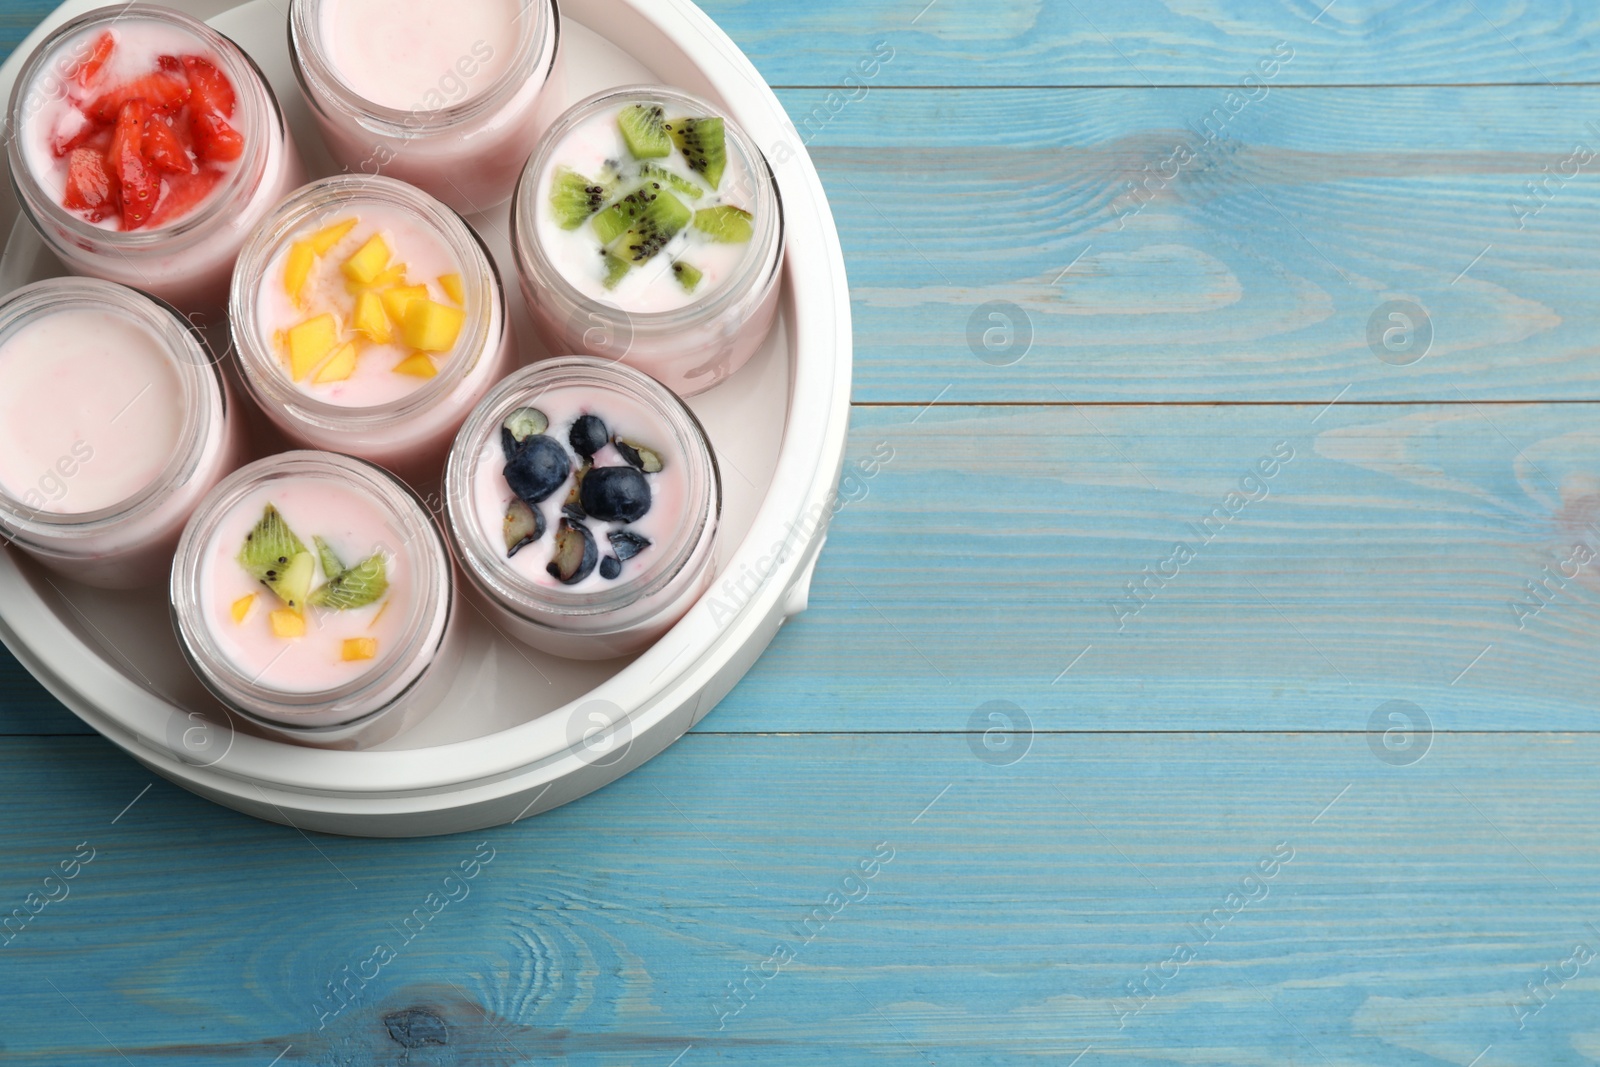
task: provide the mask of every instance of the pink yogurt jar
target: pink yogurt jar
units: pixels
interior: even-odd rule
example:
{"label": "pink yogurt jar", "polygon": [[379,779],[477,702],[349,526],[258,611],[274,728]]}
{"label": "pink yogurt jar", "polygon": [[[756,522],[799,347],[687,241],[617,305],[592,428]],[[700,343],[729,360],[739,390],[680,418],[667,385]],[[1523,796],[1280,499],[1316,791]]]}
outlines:
{"label": "pink yogurt jar", "polygon": [[200,334],[172,308],[125,287],[93,279],[59,278],[23,287],[0,303],[0,532],[50,569],[77,582],[108,588],[130,588],[161,583],[181,532],[203,495],[238,464],[242,447],[228,389]]}
{"label": "pink yogurt jar", "polygon": [[451,5],[427,0],[293,0],[290,6],[291,43],[297,78],[333,157],[350,173],[386,174],[418,186],[464,214],[479,213],[509,200],[522,168],[539,137],[563,107],[557,68],[560,52],[560,20],[554,0],[475,0]]}
{"label": "pink yogurt jar", "polygon": [[[249,391],[270,418],[296,445],[354,455],[381,465],[418,485],[436,483],[455,433],[475,405],[513,363],[513,340],[498,272],[479,238],[458,214],[420,190],[386,177],[344,175],[317,181],[295,192],[278,206],[242,251],[230,303],[231,334]],[[422,326],[410,321],[413,310],[428,317]]]}
{"label": "pink yogurt jar", "polygon": [[487,396],[463,428],[452,451],[446,477],[447,537],[463,572],[500,628],[516,639],[553,655],[595,661],[639,652],[659,638],[690,609],[714,577],[713,553],[721,506],[720,476],[709,442],[694,415],[673,393],[639,372],[587,356],[550,359],[514,374]]}
{"label": "pink yogurt jar", "polygon": [[[230,39],[185,14],[148,4],[126,4],[100,9],[66,23],[46,39],[27,60],[15,83],[9,107],[11,137],[7,148],[12,181],[24,212],[44,241],[73,273],[115,281],[152,293],[187,312],[216,313],[225,303],[234,262],[249,233],[283,195],[304,181],[303,168],[273,92],[253,62]],[[79,151],[103,158],[114,156],[103,122],[97,131],[89,115],[111,115],[118,100],[140,90],[167,99],[168,106],[146,120],[136,163],[148,183],[149,217],[134,229],[114,210],[108,214],[71,208]],[[203,119],[183,62],[198,63],[225,81],[225,120],[218,113]],[[227,160],[203,158],[195,130],[201,122],[221,120],[236,140]],[[163,133],[180,166],[166,171],[151,164],[153,136]],[[111,181],[125,194],[119,170],[113,165]]]}
{"label": "pink yogurt jar", "polygon": [[[550,352],[580,352],[624,362],[650,375],[680,395],[691,396],[711,388],[741,368],[766,340],[778,308],[785,223],[777,187],[763,154],[723,111],[696,97],[660,86],[636,86],[603,92],[572,107],[548,132],[524,172],[513,211],[513,244],[522,286],[542,341]],[[661,223],[653,241],[639,222],[616,221],[632,210],[649,210]],[[629,143],[625,122],[657,125],[653,144]],[[706,165],[707,124],[714,128],[716,164]]]}
{"label": "pink yogurt jar", "polygon": [[351,457],[306,451],[281,454],[243,467],[209,493],[183,535],[170,571],[171,610],[181,647],[200,679],[222,704],[276,736],[315,747],[361,748],[393,737],[436,706],[455,675],[460,653],[452,570],[445,545],[432,518],[411,490],[379,468]]}

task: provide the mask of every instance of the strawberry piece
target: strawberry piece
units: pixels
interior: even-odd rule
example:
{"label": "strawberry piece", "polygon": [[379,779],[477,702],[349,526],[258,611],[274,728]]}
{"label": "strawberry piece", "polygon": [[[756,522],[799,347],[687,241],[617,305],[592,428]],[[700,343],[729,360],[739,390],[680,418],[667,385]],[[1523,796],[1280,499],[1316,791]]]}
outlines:
{"label": "strawberry piece", "polygon": [[79,86],[86,88],[91,86],[110,57],[114,49],[115,41],[109,30],[101,33],[92,46],[88,56],[84,59],[75,74],[75,80]]}
{"label": "strawberry piece", "polygon": [[219,114],[191,112],[190,126],[194,150],[199,159],[216,162],[230,162],[239,158],[244,148],[244,138]]}
{"label": "strawberry piece", "polygon": [[157,72],[137,78],[108,90],[90,103],[85,111],[92,120],[107,123],[117,122],[124,106],[129,101],[141,99],[154,111],[175,112],[188,103],[191,93],[189,85],[181,77],[167,73]]}
{"label": "strawberry piece", "polygon": [[183,69],[181,61],[178,57],[171,55],[161,55],[157,57],[157,65],[160,70],[169,73],[181,73]]}
{"label": "strawberry piece", "polygon": [[119,210],[115,178],[108,170],[101,154],[92,149],[80,148],[73,151],[69,163],[63,205],[69,209],[85,213],[90,222],[99,222]]}
{"label": "strawberry piece", "polygon": [[236,104],[235,90],[226,76],[212,63],[204,57],[189,55],[180,59],[193,94],[192,106],[197,113],[215,112],[225,118],[233,117]]}
{"label": "strawberry piece", "polygon": [[169,175],[166,179],[166,189],[150,223],[151,228],[161,227],[188,214],[206,200],[223,177],[222,172],[209,168],[199,168],[193,173]]}
{"label": "strawberry piece", "polygon": [[161,116],[152,116],[146,124],[142,144],[142,154],[159,169],[168,173],[190,174],[195,167],[184,145],[172,127]]}
{"label": "strawberry piece", "polygon": [[161,194],[161,178],[156,169],[144,157],[141,150],[145,131],[152,110],[143,99],[133,99],[122,105],[106,161],[117,179],[120,188],[123,228],[128,231],[137,230],[149,221]]}

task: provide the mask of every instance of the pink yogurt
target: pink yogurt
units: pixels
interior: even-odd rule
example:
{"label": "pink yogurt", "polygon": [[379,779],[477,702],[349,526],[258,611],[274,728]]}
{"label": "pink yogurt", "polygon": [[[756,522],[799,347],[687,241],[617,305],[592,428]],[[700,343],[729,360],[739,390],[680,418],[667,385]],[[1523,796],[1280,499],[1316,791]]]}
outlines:
{"label": "pink yogurt", "polygon": [[227,387],[199,336],[173,311],[132,290],[98,280],[61,278],[26,286],[0,303],[0,530],[53,569],[74,580],[105,587],[128,588],[160,582],[182,529],[201,497],[237,463],[242,446]]}
{"label": "pink yogurt", "polygon": [[[302,304],[297,306],[281,283],[292,242],[286,242],[268,266],[259,296],[257,320],[269,343],[278,331],[284,331],[314,315],[332,311],[345,325],[352,322],[357,297],[349,291],[339,265],[375,236],[381,236],[393,251],[396,262],[407,264],[410,284],[426,286],[430,299],[451,306],[456,306],[438,279],[462,270],[434,228],[423,225],[417,216],[388,204],[353,205],[347,217],[360,219],[355,228],[320,260],[302,294]],[[310,377],[293,384],[303,393],[325,403],[352,408],[372,408],[403,399],[430,380],[395,372],[395,368],[414,354],[398,336],[401,330],[394,328],[395,341],[385,345],[363,341],[355,373],[347,380],[318,384]],[[440,365],[451,356],[435,357]]]}
{"label": "pink yogurt", "polygon": [[[422,191],[386,177],[340,175],[309,184],[281,202],[242,252],[230,302],[230,327],[247,385],[263,411],[295,445],[349,454],[377,463],[416,485],[436,484],[455,433],[477,402],[513,365],[514,342],[496,269],[475,233],[460,216]],[[351,319],[355,297],[346,291],[341,265],[375,233],[384,233],[395,263],[405,263],[409,283],[427,285],[430,299],[464,310],[466,317],[452,351],[427,354],[438,373],[429,379],[394,372],[400,361],[414,354],[398,336],[396,345],[375,345],[358,334]],[[329,309],[338,316],[342,339],[358,342],[357,371],[345,382],[294,381],[277,333]],[[294,308],[285,286],[285,262],[294,243],[354,217],[358,227],[316,263],[307,292],[307,307]],[[464,300],[458,306],[438,279],[447,273],[460,275]]]}
{"label": "pink yogurt", "polygon": [[[185,531],[170,569],[172,614],[180,645],[202,682],[226,707],[286,740],[322,747],[361,748],[390,738],[435,708],[453,681],[461,650],[453,572],[438,527],[415,495],[380,468],[349,457],[310,451],[277,454],[239,469],[207,495]],[[376,602],[344,610],[316,604],[312,595],[303,608],[304,634],[282,633],[273,627],[273,613],[291,611],[266,584],[256,580],[239,561],[241,550],[270,503],[316,560],[313,593],[329,578],[314,538],[321,537],[346,568],[379,554],[386,562],[387,589]],[[370,643],[351,658],[345,642]]]}
{"label": "pink yogurt", "polygon": [[[20,132],[9,144],[10,162],[25,215],[66,266],[75,273],[112,280],[154,294],[187,312],[216,313],[226,300],[230,275],[246,236],[279,198],[304,180],[303,167],[272,91],[246,56],[233,43],[200,22],[170,9],[137,4],[102,8],[65,25],[43,43],[29,59],[17,81],[10,104],[10,127]],[[153,71],[158,56],[197,55],[210,59],[229,80],[236,94],[235,112],[228,120],[244,140],[244,154],[232,163],[207,165],[223,169],[223,178],[191,207],[164,220],[162,205],[187,178],[161,177],[163,192],[150,226],[124,233],[114,217],[96,223],[61,205],[69,159],[57,157],[51,146],[58,135],[71,132],[83,121],[75,104],[95,95],[77,86],[75,75],[96,39],[108,30],[117,42],[105,71],[122,81]],[[94,85],[115,84],[113,78],[101,77]]]}
{"label": "pink yogurt", "polygon": [[290,15],[292,53],[299,81],[331,154],[350,173],[384,174],[418,186],[464,214],[482,213],[510,199],[522,167],[542,133],[564,106],[560,73],[559,18],[554,0],[473,0],[447,5],[428,0],[292,0]]}
{"label": "pink yogurt", "polygon": [[[367,496],[348,484],[315,478],[279,480],[243,496],[221,520],[201,558],[200,609],[232,668],[260,685],[282,693],[314,693],[343,686],[384,665],[385,653],[392,653],[407,621],[415,594],[414,561],[402,537],[390,526],[388,515]],[[307,608],[308,635],[293,639],[278,638],[271,629],[270,611],[283,605],[239,564],[237,558],[247,536],[271,502],[309,549],[314,535],[325,539],[347,566],[378,552],[386,557],[389,588],[383,600],[368,607],[343,611]],[[343,641],[369,637],[378,640],[378,659],[348,662],[341,658]],[[253,595],[257,598],[242,623],[235,623],[230,610],[239,599]],[[328,579],[319,562],[314,588]]]}
{"label": "pink yogurt", "polygon": [[[714,577],[714,545],[722,502],[717,465],[701,426],[677,397],[636,370],[588,357],[570,356],[548,360],[512,374],[483,400],[457,438],[447,469],[444,491],[448,519],[446,533],[461,568],[497,627],[512,637],[556,656],[593,660],[633,654],[650,645],[682,618]],[[575,470],[582,462],[570,440],[571,428],[580,415],[595,415],[605,422],[610,436],[654,451],[663,460],[660,472],[644,474],[652,503],[646,514],[627,524],[584,516],[565,520],[586,525],[598,546],[602,565],[571,586],[549,572],[574,475],[536,505],[547,526],[543,536],[509,556],[503,523],[514,494],[504,474],[507,459],[500,430],[509,415],[530,406],[549,419],[544,435],[561,444]],[[626,529],[651,543],[618,567],[615,577],[607,577],[604,559],[620,557],[608,534]],[[594,454],[595,472],[627,463],[617,444],[607,443]]]}
{"label": "pink yogurt", "polygon": [[[545,537],[504,561],[525,582],[564,594],[583,594],[624,585],[650,567],[649,553],[658,545],[667,545],[684,520],[689,470],[671,427],[661,417],[631,397],[621,394],[596,395],[593,390],[562,386],[541,393],[529,402],[547,415],[551,423],[545,434],[566,445],[576,473],[582,462],[568,442],[569,430],[580,415],[596,415],[604,421],[613,435],[654,449],[664,460],[662,471],[645,476],[652,493],[652,507],[646,515],[630,524],[587,519],[603,558],[613,553],[608,533],[626,529],[653,543],[638,556],[622,564],[621,576],[613,580],[604,579],[598,567],[588,578],[568,586],[549,574],[547,568],[565,502],[575,479],[571,475],[562,487],[539,505],[548,526]],[[474,513],[483,537],[491,542],[502,537],[502,524],[513,495],[503,473],[507,460],[498,436],[486,441],[479,450],[473,485]],[[625,465],[626,461],[614,445],[608,445],[593,456],[594,468]]]}

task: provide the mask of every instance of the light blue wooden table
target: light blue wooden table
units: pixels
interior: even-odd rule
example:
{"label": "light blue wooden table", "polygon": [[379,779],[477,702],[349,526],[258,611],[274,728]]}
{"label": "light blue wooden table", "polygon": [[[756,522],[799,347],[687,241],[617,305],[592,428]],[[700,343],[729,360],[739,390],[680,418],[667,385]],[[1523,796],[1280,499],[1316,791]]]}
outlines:
{"label": "light blue wooden table", "polygon": [[[834,203],[851,272],[857,351],[852,459],[893,451],[839,516],[806,614],[692,735],[636,774],[579,803],[508,829],[453,839],[372,842],[307,836],[229,813],[157,780],[82,727],[8,660],[0,672],[0,913],[20,906],[58,863],[80,863],[69,898],[52,903],[0,952],[0,1063],[39,1065],[717,1064],[1560,1065],[1600,1061],[1600,294],[1600,8],[1577,0],[903,0],[715,1],[707,7],[755,60],[806,135]],[[7,0],[0,21],[14,43],[48,4]],[[477,874],[459,900],[435,896],[463,863]]]}

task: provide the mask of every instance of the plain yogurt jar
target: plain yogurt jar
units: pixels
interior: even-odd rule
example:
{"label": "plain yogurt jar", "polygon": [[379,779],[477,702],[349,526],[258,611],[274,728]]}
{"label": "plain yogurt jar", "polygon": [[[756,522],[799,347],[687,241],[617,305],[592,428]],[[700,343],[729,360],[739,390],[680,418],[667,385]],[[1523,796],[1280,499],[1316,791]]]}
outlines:
{"label": "plain yogurt jar", "polygon": [[45,39],[22,67],[11,96],[8,153],[13,185],[26,216],[70,271],[143,289],[189,312],[215,312],[225,301],[233,264],[249,232],[284,194],[304,180],[302,166],[274,95],[253,62],[229,39],[181,12],[133,3],[100,9],[67,23]]}
{"label": "plain yogurt jar", "polygon": [[437,703],[460,661],[451,563],[436,524],[412,492],[386,472],[357,458],[301,450],[264,459],[240,469],[208,495],[185,532],[170,571],[173,622],[185,655],[204,684],[225,706],[276,734],[301,743],[329,747],[363,747],[393,737]]}
{"label": "plain yogurt jar", "polygon": [[691,608],[714,577],[713,549],[721,508],[720,475],[709,443],[697,419],[674,394],[640,372],[590,357],[568,356],[542,362],[513,374],[484,399],[457,437],[446,472],[447,537],[465,575],[503,631],[535,648],[567,658],[597,660],[632,654],[655,642]]}
{"label": "plain yogurt jar", "polygon": [[693,96],[660,86],[636,86],[604,92],[577,104],[551,127],[524,171],[513,213],[513,242],[521,281],[540,337],[551,352],[575,351],[626,362],[687,397],[709,389],[742,367],[766,339],[778,307],[784,232],[781,201],[767,161],[746,135],[721,111]]}
{"label": "plain yogurt jar", "polygon": [[230,302],[230,325],[247,386],[266,414],[297,444],[367,458],[418,484],[437,480],[454,434],[478,401],[512,364],[513,342],[496,267],[477,236],[458,214],[421,191],[387,177],[344,175],[317,181],[295,192],[274,210],[241,254]]}
{"label": "plain yogurt jar", "polygon": [[448,5],[431,0],[293,0],[290,6],[291,45],[297,78],[334,159],[349,172],[388,175],[414,184],[463,213],[479,213],[509,200],[522,167],[540,136],[563,106],[557,66],[560,55],[560,20],[555,0],[473,0]]}
{"label": "plain yogurt jar", "polygon": [[51,569],[72,580],[107,588],[130,588],[161,583],[182,529],[204,494],[238,463],[242,446],[226,383],[198,332],[173,309],[133,290],[100,280],[60,278],[23,287],[0,303],[0,533]]}

